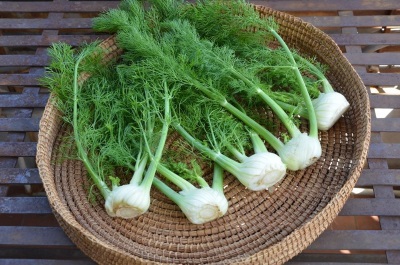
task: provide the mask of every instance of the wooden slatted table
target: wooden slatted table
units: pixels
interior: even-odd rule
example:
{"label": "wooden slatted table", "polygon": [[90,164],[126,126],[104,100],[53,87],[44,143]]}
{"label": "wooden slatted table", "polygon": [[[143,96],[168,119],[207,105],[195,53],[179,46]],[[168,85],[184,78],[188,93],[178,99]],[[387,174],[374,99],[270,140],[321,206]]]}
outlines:
{"label": "wooden slatted table", "polygon": [[[372,137],[367,164],[356,186],[354,193],[332,225],[314,243],[288,263],[292,265],[309,264],[400,264],[400,90],[396,88],[400,83],[400,2],[396,0],[311,0],[307,1],[285,0],[250,1],[298,16],[323,30],[335,40],[362,78],[370,94],[372,117]],[[104,10],[118,6],[118,1],[78,1],[55,0],[51,1],[0,1],[0,264],[94,264],[66,236],[55,220],[42,187],[35,160],[38,126],[41,115],[49,96],[48,91],[40,87],[37,79],[43,74],[43,68],[48,62],[46,48],[53,42],[62,41],[75,45],[107,37],[103,35],[95,35],[90,29],[92,17]]]}

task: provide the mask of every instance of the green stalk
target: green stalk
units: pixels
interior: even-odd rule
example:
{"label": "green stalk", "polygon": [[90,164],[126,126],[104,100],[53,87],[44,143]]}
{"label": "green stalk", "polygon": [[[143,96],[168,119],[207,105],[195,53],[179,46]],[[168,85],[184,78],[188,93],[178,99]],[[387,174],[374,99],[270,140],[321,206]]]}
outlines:
{"label": "green stalk", "polygon": [[130,181],[130,184],[134,184],[138,185],[141,183],[144,171],[145,171],[148,159],[148,155],[146,153],[143,158],[137,160],[134,173]]}
{"label": "green stalk", "polygon": [[250,138],[252,142],[255,154],[256,153],[268,152],[267,148],[266,148],[264,143],[257,133],[253,132],[255,131],[250,131]]}
{"label": "green stalk", "polygon": [[234,69],[230,69],[230,72],[235,76],[244,82],[249,86],[256,91],[256,92],[260,97],[274,112],[282,122],[285,126],[292,137],[294,137],[299,134],[301,133],[297,126],[293,123],[289,117],[279,105],[261,89],[258,87],[252,82],[242,74]]}
{"label": "green stalk", "polygon": [[278,151],[283,148],[284,144],[276,137],[270,132],[258,123],[242,112],[227,101],[226,100],[220,105],[222,106],[226,109],[232,114],[239,119],[258,134],[265,140],[277,151]]}
{"label": "green stalk", "polygon": [[299,60],[300,60],[308,66],[312,73],[316,75],[322,82],[323,86],[323,91],[326,93],[334,92],[334,90],[324,74],[319,70],[316,66],[306,59],[298,55],[295,57]]}
{"label": "green stalk", "polygon": [[198,150],[207,156],[212,160],[218,164],[229,172],[233,174],[239,171],[240,164],[239,163],[220,153],[218,153],[209,148],[201,143],[200,141],[196,139],[185,130],[182,126],[178,124],[173,124],[174,127],[183,138],[191,144]]}
{"label": "green stalk", "polygon": [[148,188],[150,190],[157,168],[160,162],[161,158],[165,145],[167,139],[170,122],[170,98],[167,92],[167,88],[165,86],[164,88],[165,93],[164,102],[165,107],[164,114],[164,120],[161,132],[161,134],[155,154],[155,155],[150,157],[151,161],[151,162],[147,170],[144,178],[141,184]]}
{"label": "green stalk", "polygon": [[73,97],[74,101],[73,108],[73,131],[78,153],[89,174],[97,187],[98,187],[103,197],[107,198],[111,191],[104,181],[98,176],[92,166],[82,145],[78,130],[78,93],[79,88],[78,81],[78,70],[80,62],[82,61],[87,54],[83,52],[78,58],[75,64],[74,71],[74,77],[73,90],[74,94]]}
{"label": "green stalk", "polygon": [[175,203],[178,204],[183,198],[183,196],[176,192],[163,182],[159,179],[156,177],[154,177],[153,180],[153,185],[158,189],[165,195]]}
{"label": "green stalk", "polygon": [[290,104],[286,103],[285,102],[276,100],[277,103],[285,110],[289,112],[291,112],[299,115],[304,118],[308,118],[308,113],[303,108],[299,108]]}
{"label": "green stalk", "polygon": [[241,152],[233,146],[229,144],[228,143],[227,147],[230,153],[237,159],[241,162],[245,161],[244,160],[247,156]]}
{"label": "green stalk", "polygon": [[196,180],[198,183],[202,188],[209,187],[208,183],[206,182],[204,178],[200,177],[197,177]]}
{"label": "green stalk", "polygon": [[191,183],[182,178],[178,175],[171,171],[167,168],[161,164],[160,163],[157,167],[157,171],[166,178],[181,189],[182,190],[189,190],[195,188]]}
{"label": "green stalk", "polygon": [[316,138],[318,137],[318,133],[317,120],[313,105],[304,81],[297,64],[290,50],[283,39],[281,37],[273,28],[269,28],[269,30],[272,34],[278,41],[281,45],[287,54],[291,62],[294,67],[294,70],[299,83],[301,92],[307,108],[310,124],[310,130],[309,135]]}
{"label": "green stalk", "polygon": [[215,163],[214,164],[214,169],[213,176],[212,189],[213,189],[223,194],[224,193],[223,184],[223,177],[224,171],[222,167],[219,164]]}
{"label": "green stalk", "polygon": [[267,141],[276,151],[280,150],[284,145],[281,141],[270,132],[258,123],[252,119],[233,105],[228,102],[226,98],[217,92],[212,91],[208,88],[204,86],[196,80],[190,80],[196,87],[198,89],[209,98],[218,102],[220,106],[221,106],[245,124],[251,128]]}

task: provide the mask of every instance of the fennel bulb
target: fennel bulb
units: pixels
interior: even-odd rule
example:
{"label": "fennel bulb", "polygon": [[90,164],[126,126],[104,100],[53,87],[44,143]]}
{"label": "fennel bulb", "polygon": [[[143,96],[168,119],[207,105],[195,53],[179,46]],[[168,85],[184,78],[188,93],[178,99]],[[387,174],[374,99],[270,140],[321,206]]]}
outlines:
{"label": "fennel bulb", "polygon": [[223,169],[218,164],[214,164],[214,170],[212,187],[211,188],[201,176],[196,176],[195,179],[201,187],[197,188],[192,184],[160,164],[157,168],[158,172],[181,189],[179,193],[173,190],[162,181],[157,178],[154,178],[153,185],[179,206],[182,211],[189,221],[194,224],[202,224],[216,219],[222,216],[227,212],[228,206],[228,201],[224,195],[223,186]]}
{"label": "fennel bulb", "polygon": [[290,140],[278,151],[280,156],[282,160],[286,165],[288,169],[293,171],[303,169],[317,161],[320,157],[322,153],[321,145],[318,139],[310,136],[306,133],[301,133]]}
{"label": "fennel bulb", "polygon": [[350,105],[349,103],[343,95],[337,92],[331,92],[327,93],[321,93],[316,99],[312,100],[313,105],[316,113],[318,126],[319,130],[329,130],[349,107]]}
{"label": "fennel bulb", "polygon": [[227,212],[228,206],[228,202],[226,198],[223,193],[217,191],[212,188],[208,187],[197,189],[196,187],[195,189],[183,190],[178,193],[183,196],[182,199],[177,201],[178,205],[187,218],[194,224],[202,224],[213,220],[218,218],[222,216]]}
{"label": "fennel bulb", "polygon": [[134,184],[126,184],[128,185],[123,185],[113,188],[111,192],[106,199],[105,204],[105,208],[108,214],[112,217],[119,217],[127,219],[136,217],[146,212],[150,205],[150,195],[149,188]]}
{"label": "fennel bulb", "polygon": [[245,158],[241,163],[238,169],[238,173],[235,175],[241,183],[251,190],[256,191],[263,190],[267,189],[275,184],[281,180],[286,174],[286,167],[279,156],[273,153],[267,152],[260,152],[262,153],[257,153]]}

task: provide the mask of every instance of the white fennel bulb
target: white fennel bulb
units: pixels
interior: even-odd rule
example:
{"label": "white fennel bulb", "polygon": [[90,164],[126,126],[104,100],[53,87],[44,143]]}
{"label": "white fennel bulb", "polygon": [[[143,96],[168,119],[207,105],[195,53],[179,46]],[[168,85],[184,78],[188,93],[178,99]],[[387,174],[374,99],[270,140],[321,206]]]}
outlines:
{"label": "white fennel bulb", "polygon": [[260,152],[245,158],[240,164],[237,174],[235,174],[239,181],[249,189],[255,191],[264,190],[272,186],[281,180],[286,174],[286,167],[279,156],[273,153],[267,152]]}
{"label": "white fennel bulb", "polygon": [[318,139],[310,136],[306,133],[301,133],[290,140],[279,150],[279,154],[282,160],[286,165],[288,169],[294,171],[306,168],[307,167],[317,161],[320,157],[322,152],[321,145]]}
{"label": "white fennel bulb", "polygon": [[142,214],[147,211],[150,205],[150,196],[149,189],[135,184],[127,184],[114,188],[111,192],[106,199],[105,204],[105,208],[108,214],[112,217],[119,217],[127,219],[136,217]]}
{"label": "white fennel bulb", "polygon": [[321,93],[318,98],[317,98],[312,101],[316,115],[317,119],[318,129],[323,130],[329,130],[349,107],[350,105],[346,99],[341,93],[335,92],[330,92],[328,93]]}
{"label": "white fennel bulb", "polygon": [[222,216],[227,212],[228,206],[228,202],[226,198],[222,193],[215,190],[209,187],[202,188],[198,188],[183,190],[178,193],[184,197],[176,202],[182,211],[185,215],[192,223],[197,224],[202,224],[213,220],[218,218]]}

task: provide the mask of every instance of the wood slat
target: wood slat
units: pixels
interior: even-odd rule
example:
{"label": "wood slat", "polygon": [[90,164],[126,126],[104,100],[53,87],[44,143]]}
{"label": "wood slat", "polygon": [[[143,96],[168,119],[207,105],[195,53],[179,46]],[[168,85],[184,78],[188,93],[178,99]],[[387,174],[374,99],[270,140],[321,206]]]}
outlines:
{"label": "wood slat", "polygon": [[358,181],[356,186],[359,187],[371,186],[375,185],[396,186],[400,186],[400,169],[364,169]]}
{"label": "wood slat", "polygon": [[[396,73],[361,73],[359,74],[365,85],[370,86],[394,86],[400,84],[400,75]],[[36,86],[40,84],[38,80],[42,75],[40,74],[0,74],[0,85],[5,85],[5,86],[9,85],[22,86]]]}
{"label": "wood slat", "polygon": [[[387,53],[358,53],[360,54],[352,53],[343,53],[352,65],[391,65],[399,64],[400,60],[400,53],[389,52]],[[43,66],[48,65],[49,59],[46,53],[42,55],[0,55],[0,67],[3,66]]]}
{"label": "wood slat", "polygon": [[310,11],[351,10],[395,10],[399,8],[398,0],[378,0],[374,1],[368,0],[334,0],[336,1],[328,0],[309,0],[305,1],[289,0],[278,1],[274,0],[264,0],[259,1],[251,1],[252,3],[262,5],[268,6],[275,9],[283,11]]}
{"label": "wood slat", "polygon": [[398,96],[390,95],[378,94],[380,95],[374,94],[369,96],[370,100],[370,104],[371,108],[389,108],[400,109],[400,97]]}
{"label": "wood slat", "polygon": [[293,258],[292,260],[284,265],[291,264],[293,262],[297,262],[301,264],[305,264],[312,265],[318,264],[353,265],[368,265],[372,264],[377,265],[387,264],[386,255],[379,253],[374,252],[370,253],[367,251],[358,251],[355,253],[350,253],[350,256],[347,252],[340,253],[340,251],[331,250],[318,252],[319,251],[307,250],[306,251]]}
{"label": "wood slat", "polygon": [[23,157],[34,156],[36,155],[36,151],[37,143],[35,142],[0,142],[0,156],[13,157]]}
{"label": "wood slat", "polygon": [[28,74],[0,74],[0,85],[7,86],[13,85],[14,86],[38,86],[39,84],[38,78],[39,78],[43,75],[39,74],[30,74],[26,73]]}
{"label": "wood slat", "polygon": [[349,60],[352,65],[394,65],[399,64],[400,60],[400,53],[389,52],[387,53],[344,53],[345,57]]}
{"label": "wood slat", "polygon": [[101,12],[108,9],[117,7],[120,1],[53,1],[48,2],[44,1],[35,1],[31,2],[15,1],[8,2],[0,1],[0,10],[3,12],[67,12],[77,12],[81,13],[94,12]]}
{"label": "wood slat", "polygon": [[6,35],[0,36],[0,46],[8,47],[12,46],[13,47],[47,47],[56,42],[64,42],[69,44],[73,46],[77,46],[83,43],[87,42],[89,43],[98,40],[104,39],[109,36],[97,35],[76,35],[22,35],[24,36],[18,35]]}
{"label": "wood slat", "polygon": [[[337,262],[300,262],[302,261],[298,262],[294,261],[296,262],[288,262],[284,264],[287,265],[338,265],[339,263]],[[387,265],[387,263],[363,263],[345,262],[341,262],[340,261],[340,265]],[[336,255],[331,255],[331,260],[335,260],[336,256],[335,258]]]}
{"label": "wood slat", "polygon": [[57,247],[55,246],[72,247],[75,245],[71,241],[65,234],[63,230],[59,227],[34,227],[12,226],[0,226],[0,246],[11,246],[15,245],[24,246],[35,246],[39,247],[50,246]]}
{"label": "wood slat", "polygon": [[326,230],[307,248],[313,250],[339,250],[343,249],[350,250],[398,250],[400,245],[400,230],[331,230]]}
{"label": "wood slat", "polygon": [[398,45],[400,42],[400,34],[393,34],[377,33],[375,34],[365,33],[363,34],[329,34],[330,37],[339,45],[394,45]]}
{"label": "wood slat", "polygon": [[18,184],[41,184],[42,182],[37,168],[28,169],[12,168],[2,168],[0,172],[0,184],[9,184],[13,185]]}
{"label": "wood slat", "polygon": [[0,92],[0,106],[6,108],[38,108],[45,107],[49,97],[49,93],[29,94],[10,94],[6,93],[2,94]]}
{"label": "wood slat", "polygon": [[384,216],[400,216],[400,199],[392,199],[370,198],[350,198],[346,203],[340,213],[340,215],[345,216],[369,216],[373,215]]}
{"label": "wood slat", "polygon": [[52,212],[47,197],[0,197],[0,214],[51,214]]}
{"label": "wood slat", "polygon": [[[372,86],[394,86],[400,84],[400,75],[396,73],[361,73],[359,74],[363,81],[365,85]],[[38,80],[42,75],[40,74],[0,74],[0,85],[6,85],[29,86],[36,86],[40,84]]]}
{"label": "wood slat", "polygon": [[394,143],[371,143],[367,157],[370,158],[382,158],[386,159],[393,158],[395,159],[400,157],[400,144]]}
{"label": "wood slat", "polygon": [[[394,65],[400,63],[400,53],[389,52],[387,53],[362,53],[358,54],[354,53],[344,53],[344,54],[351,64],[356,65]],[[49,59],[46,53],[43,55],[0,55],[0,67],[3,66],[43,66],[48,65]]]}
{"label": "wood slat", "polygon": [[74,18],[52,19],[43,18],[41,19],[36,18],[28,19],[21,19],[17,18],[7,19],[0,19],[0,29],[19,29],[17,30],[25,29],[91,29],[92,24],[91,22],[91,18]]}
{"label": "wood slat", "polygon": [[365,85],[370,86],[397,86],[400,82],[400,75],[396,73],[359,73],[360,76]]}
{"label": "wood slat", "polygon": [[[71,261],[70,265],[71,264],[75,264],[74,261],[90,261],[90,259],[78,249],[75,247],[46,247],[42,246],[38,248],[26,246],[2,246],[0,253],[0,262],[4,260],[10,260],[19,259],[24,261],[35,260],[39,263],[42,260],[48,261],[51,260],[64,260]],[[52,263],[56,265],[59,263]]]}
{"label": "wood slat", "polygon": [[[396,216],[400,215],[400,203],[399,199],[364,198],[352,198],[348,200],[340,213],[343,216],[354,216],[352,215],[365,216],[375,215],[384,216]],[[0,197],[0,213],[15,214],[43,214],[52,213],[46,197]]]}
{"label": "wood slat", "polygon": [[396,26],[400,25],[400,16],[396,15],[392,15],[388,16],[321,16],[299,17],[303,20],[312,24],[317,27],[327,28],[332,27],[375,27],[392,26]]}
{"label": "wood slat", "polygon": [[0,118],[0,131],[7,132],[37,132],[39,129],[39,124],[40,118]]}
{"label": "wood slat", "polygon": [[40,55],[0,55],[0,67],[5,66],[21,66],[25,67],[34,66],[43,66],[48,65],[49,59],[48,55],[47,54],[44,54]]}
{"label": "wood slat", "polygon": [[[394,26],[400,25],[400,16],[394,15],[389,16],[354,16],[350,17],[328,16],[299,16],[304,21],[310,23],[317,27],[321,27],[325,28],[332,27],[371,27]],[[0,28],[5,29],[82,29],[90,29],[92,25],[91,18],[66,18],[55,20],[45,18],[19,19],[13,18],[9,19],[5,18],[0,20]]]}
{"label": "wood slat", "polygon": [[[326,0],[320,0],[300,1],[292,0],[284,1],[266,0],[264,1],[250,1],[255,4],[269,6],[278,10],[287,11],[318,11],[341,10],[394,10],[398,8],[398,4],[397,0],[379,0],[375,1],[363,0],[354,0],[350,1],[344,0],[338,0],[334,1]],[[97,12],[116,7],[119,1],[92,1],[50,2],[41,2],[35,1],[34,3],[24,2],[0,2],[0,9],[4,12],[82,12]]]}
{"label": "wood slat", "polygon": [[376,132],[398,132],[400,127],[400,118],[384,118],[378,119],[374,118],[372,119],[371,120],[371,131]]}
{"label": "wood slat", "polygon": [[[54,264],[61,265],[72,265],[70,264],[77,265],[92,265],[96,264],[95,262],[88,259],[83,260],[79,260],[73,259],[68,260],[52,259],[54,260],[43,259],[37,260],[39,259],[0,259],[0,265],[52,265],[56,265]],[[376,264],[374,265],[378,265],[380,264]]]}

